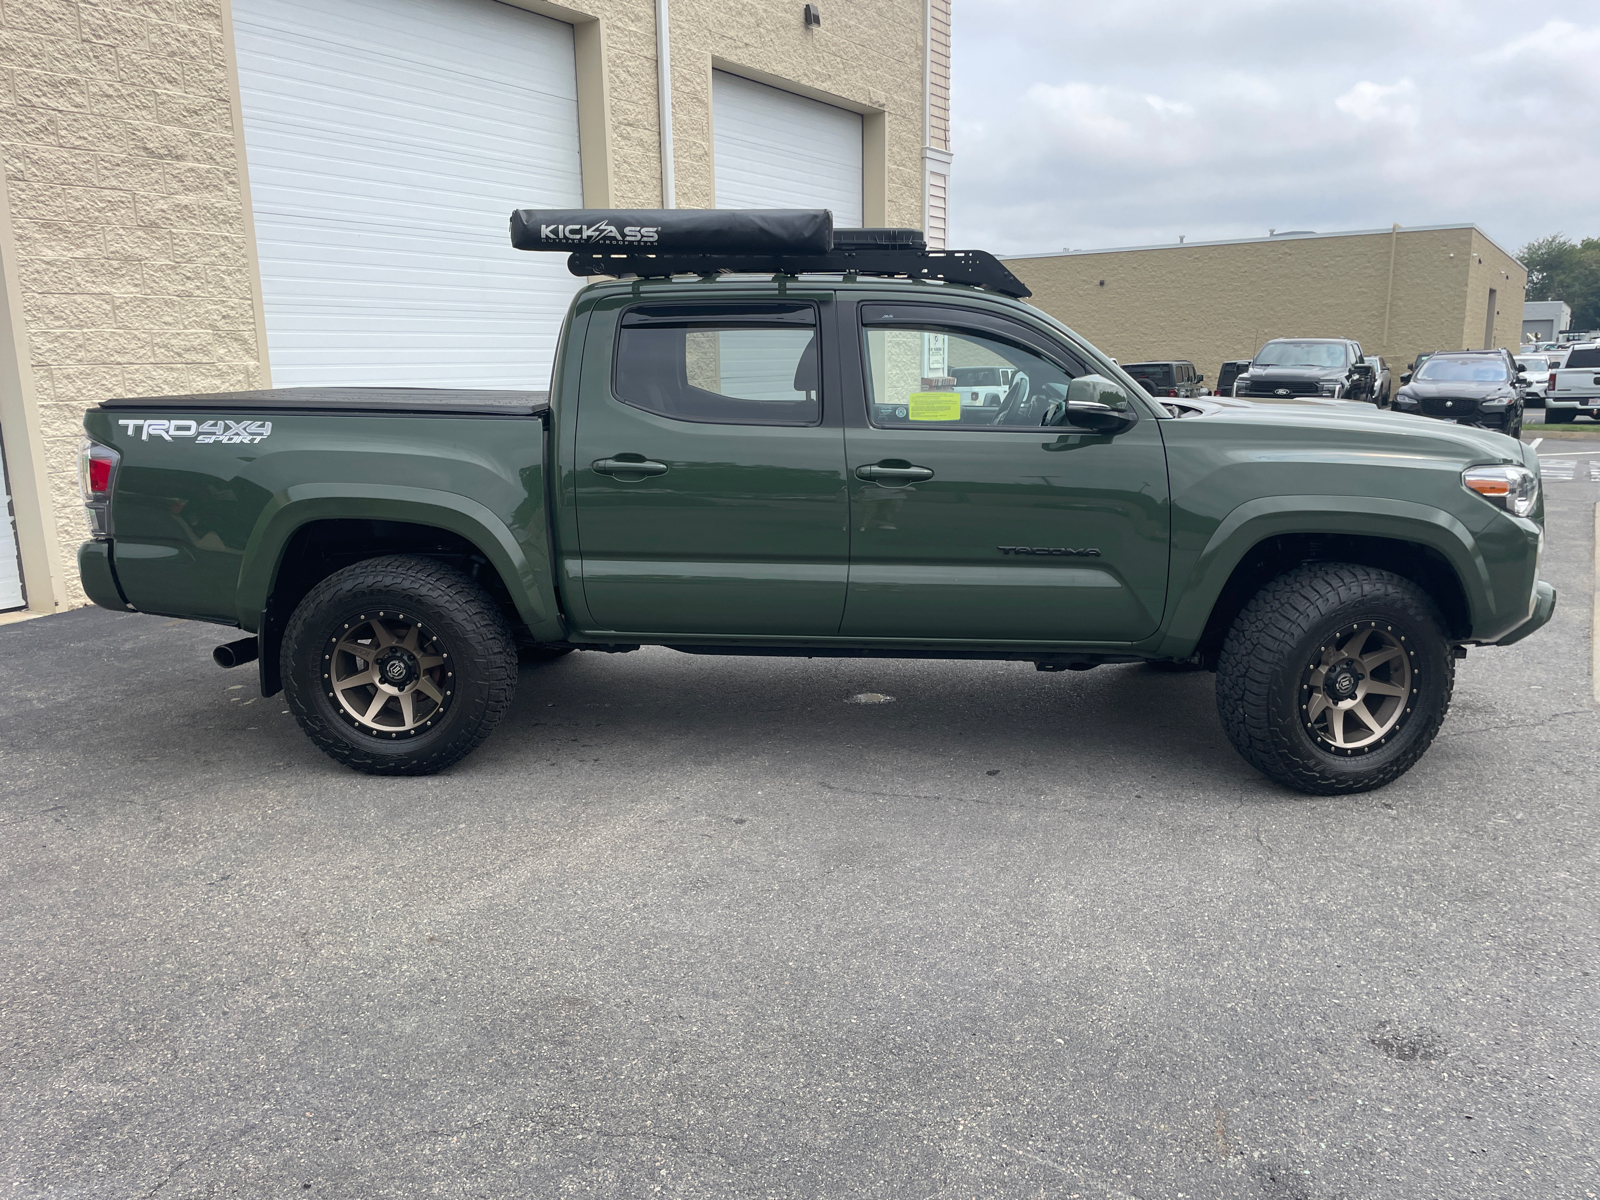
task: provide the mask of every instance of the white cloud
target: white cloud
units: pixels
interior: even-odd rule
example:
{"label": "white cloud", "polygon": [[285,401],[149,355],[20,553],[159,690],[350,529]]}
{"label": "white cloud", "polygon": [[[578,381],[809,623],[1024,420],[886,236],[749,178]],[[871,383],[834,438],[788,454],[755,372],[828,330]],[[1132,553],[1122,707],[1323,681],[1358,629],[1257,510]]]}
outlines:
{"label": "white cloud", "polygon": [[957,242],[1010,252],[1262,235],[1270,228],[1348,229],[1474,221],[1511,250],[1545,233],[1600,234],[1600,140],[1585,134],[1600,103],[1600,21],[1569,16],[1532,28],[1516,8],[1493,0],[1331,0],[1315,8],[1282,0],[1215,0],[1202,8],[1169,0],[1125,0],[1121,5],[1064,7],[1056,0],[959,0],[955,8],[953,231]]}
{"label": "white cloud", "polygon": [[1396,99],[1409,96],[1416,90],[1412,80],[1404,79],[1395,84],[1387,85],[1363,80],[1334,101],[1336,108],[1363,121],[1387,120],[1414,126],[1418,119],[1417,109],[1411,105],[1395,103]]}

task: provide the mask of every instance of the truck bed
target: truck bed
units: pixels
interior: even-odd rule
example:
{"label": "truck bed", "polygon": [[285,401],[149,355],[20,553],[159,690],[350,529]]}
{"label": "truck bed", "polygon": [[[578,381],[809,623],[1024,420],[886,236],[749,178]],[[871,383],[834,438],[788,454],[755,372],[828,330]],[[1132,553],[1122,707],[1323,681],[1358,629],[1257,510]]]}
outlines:
{"label": "truck bed", "polygon": [[384,413],[400,415],[431,413],[454,415],[533,416],[549,410],[548,391],[468,389],[357,387],[298,387],[202,394],[133,397],[106,400],[99,406],[106,409],[135,410],[203,409],[237,411],[287,411],[305,413]]}

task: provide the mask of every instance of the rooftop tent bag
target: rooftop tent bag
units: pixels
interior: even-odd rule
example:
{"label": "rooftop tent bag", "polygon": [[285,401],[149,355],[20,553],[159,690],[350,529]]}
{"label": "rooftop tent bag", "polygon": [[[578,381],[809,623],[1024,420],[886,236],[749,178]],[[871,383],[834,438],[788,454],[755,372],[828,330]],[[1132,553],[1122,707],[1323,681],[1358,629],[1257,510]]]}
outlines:
{"label": "rooftop tent bag", "polygon": [[515,249],[535,251],[629,251],[647,253],[824,255],[833,250],[833,220],[829,210],[570,209],[566,210],[518,209],[511,216],[511,240]]}

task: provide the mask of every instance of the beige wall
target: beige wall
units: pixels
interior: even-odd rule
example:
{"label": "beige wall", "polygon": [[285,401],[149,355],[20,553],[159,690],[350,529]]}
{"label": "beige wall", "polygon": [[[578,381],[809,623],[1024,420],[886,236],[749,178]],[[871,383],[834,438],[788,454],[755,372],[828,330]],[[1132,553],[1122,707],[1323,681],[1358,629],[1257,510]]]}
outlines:
{"label": "beige wall", "polygon": [[1488,294],[1492,288],[1496,293],[1496,310],[1491,345],[1516,349],[1520,343],[1526,284],[1526,269],[1481,233],[1474,229],[1469,249],[1468,285],[1462,336],[1463,345],[1469,348],[1483,348],[1486,323]]}
{"label": "beige wall", "polygon": [[[64,0],[6,0],[0,29],[0,138],[15,243],[16,273],[33,394],[19,398],[37,413],[62,573],[72,600],[81,599],[70,558],[84,534],[75,468],[83,409],[107,396],[243,388],[259,381],[258,318],[245,222],[223,12],[213,0],[117,0],[92,6]],[[40,580],[29,577],[30,604],[40,603]],[[18,530],[25,539],[38,540],[40,529]],[[8,453],[19,452],[7,427]]]}
{"label": "beige wall", "polygon": [[1007,259],[1007,265],[1034,291],[1033,302],[1121,361],[1189,359],[1212,381],[1224,360],[1250,357],[1269,338],[1288,336],[1352,337],[1393,364],[1409,363],[1418,351],[1482,346],[1488,289],[1499,281],[1497,345],[1517,345],[1526,272],[1472,226],[1456,228],[1194,245]]}
{"label": "beige wall", "polygon": [[[805,26],[802,5],[785,0],[670,0],[675,192],[677,207],[714,207],[710,76],[715,68],[781,87],[867,115],[867,171],[881,175],[875,215],[873,181],[868,179],[868,219],[921,227],[925,9],[923,0],[877,0],[824,6],[822,27]],[[540,0],[512,0],[519,6],[572,23],[578,28],[580,108],[603,102],[610,116],[598,126],[609,131],[610,195],[590,186],[590,163],[585,163],[586,204],[653,207],[662,203],[654,0],[586,0],[560,5]],[[597,23],[605,88],[586,87],[585,26]],[[591,138],[584,137],[583,152],[590,158],[599,151]]]}
{"label": "beige wall", "polygon": [[[0,372],[0,415],[10,459],[43,446],[38,473],[52,511],[18,529],[26,549],[57,545],[24,561],[51,563],[48,578],[26,571],[31,606],[53,608],[58,595],[82,603],[72,559],[84,532],[75,470],[83,410],[109,396],[237,389],[269,383],[227,9],[223,0],[6,0],[0,14],[0,144],[14,240],[0,239],[17,295],[18,366]],[[710,85],[713,65],[864,113],[868,223],[923,225],[925,0],[868,0],[824,6],[824,24],[808,30],[793,0],[671,0],[676,193],[680,207],[710,207],[714,202]],[[571,5],[519,0],[521,6],[575,24],[586,204],[656,207],[661,201],[654,0],[587,0]],[[13,429],[24,410],[35,427]]]}

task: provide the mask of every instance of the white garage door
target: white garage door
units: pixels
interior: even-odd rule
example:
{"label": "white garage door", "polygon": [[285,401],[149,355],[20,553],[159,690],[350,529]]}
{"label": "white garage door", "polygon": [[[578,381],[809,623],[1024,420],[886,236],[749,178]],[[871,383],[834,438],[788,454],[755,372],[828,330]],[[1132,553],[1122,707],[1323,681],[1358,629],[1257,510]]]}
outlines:
{"label": "white garage door", "polygon": [[837,228],[857,228],[863,224],[862,172],[863,168],[862,123],[861,115],[723,72],[713,72],[714,155],[716,202],[720,208],[829,208]]}
{"label": "white garage door", "polygon": [[19,608],[25,603],[22,585],[14,522],[5,470],[3,445],[0,445],[0,611]]}
{"label": "white garage door", "polygon": [[513,207],[581,206],[574,48],[571,26],[490,0],[233,0],[247,152],[273,375],[276,386],[338,384],[546,387],[561,316],[580,281],[566,272],[564,257],[513,251],[507,221]]}

